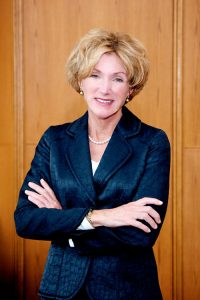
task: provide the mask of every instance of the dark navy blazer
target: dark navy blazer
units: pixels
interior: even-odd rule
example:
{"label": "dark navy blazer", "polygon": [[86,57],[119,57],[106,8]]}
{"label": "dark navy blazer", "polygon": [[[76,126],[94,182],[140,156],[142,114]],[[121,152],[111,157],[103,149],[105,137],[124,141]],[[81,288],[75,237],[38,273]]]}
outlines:
{"label": "dark navy blazer", "polygon": [[[163,205],[154,207],[159,213],[163,222],[167,206],[169,184],[170,150],[169,142],[164,132],[143,123],[126,108],[123,108],[123,115],[115,129],[94,176],[92,174],[91,160],[88,141],[88,114],[71,123],[50,127],[43,135],[36,149],[35,156],[21,189],[18,203],[15,213],[16,230],[20,236],[26,238],[52,241],[47,260],[39,292],[44,297],[55,299],[71,299],[84,283],[92,300],[162,300],[157,275],[157,270],[152,248],[158,236],[161,226],[148,233],[130,226],[115,228],[99,227],[93,230],[76,230],[91,207],[97,209],[112,208],[145,197],[154,197],[164,201]],[[53,189],[63,208],[62,210],[43,208],[39,208],[27,199],[24,190],[29,188],[27,184],[30,180],[38,184],[41,178],[45,179]],[[76,248],[70,248],[68,242],[69,237],[73,239]]]}

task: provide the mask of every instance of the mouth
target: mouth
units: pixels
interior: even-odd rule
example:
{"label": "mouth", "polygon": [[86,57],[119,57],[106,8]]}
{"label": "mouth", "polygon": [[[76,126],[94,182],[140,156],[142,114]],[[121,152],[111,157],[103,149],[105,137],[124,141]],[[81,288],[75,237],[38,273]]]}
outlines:
{"label": "mouth", "polygon": [[114,100],[109,99],[95,98],[96,101],[103,104],[111,104]]}

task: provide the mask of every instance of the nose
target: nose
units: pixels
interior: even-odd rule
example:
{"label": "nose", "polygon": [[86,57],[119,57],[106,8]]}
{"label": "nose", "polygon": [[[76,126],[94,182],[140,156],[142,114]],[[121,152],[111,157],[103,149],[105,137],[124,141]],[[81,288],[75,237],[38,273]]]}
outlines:
{"label": "nose", "polygon": [[109,93],[111,88],[111,81],[109,79],[105,79],[105,77],[102,81],[100,88],[101,93],[104,95]]}

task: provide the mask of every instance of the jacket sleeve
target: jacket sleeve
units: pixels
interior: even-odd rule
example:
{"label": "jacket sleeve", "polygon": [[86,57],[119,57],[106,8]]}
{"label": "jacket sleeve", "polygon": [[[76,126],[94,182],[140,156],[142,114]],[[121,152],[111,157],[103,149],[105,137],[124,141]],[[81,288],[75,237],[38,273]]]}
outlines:
{"label": "jacket sleeve", "polygon": [[26,238],[44,240],[67,239],[72,231],[75,231],[87,213],[89,209],[87,208],[58,209],[40,208],[28,200],[25,190],[30,188],[27,183],[31,181],[39,184],[41,178],[45,179],[51,187],[50,164],[50,151],[52,136],[52,128],[50,127],[43,135],[36,149],[35,155],[25,179],[20,191],[18,203],[14,215],[16,227],[16,230],[19,236]]}
{"label": "jacket sleeve", "polygon": [[157,229],[151,229],[151,233],[146,233],[139,229],[131,226],[126,226],[115,228],[99,227],[92,231],[86,233],[74,239],[75,244],[84,251],[110,249],[117,249],[125,246],[130,247],[152,247],[156,240],[160,231],[165,215],[167,207],[169,187],[170,156],[170,145],[167,136],[163,131],[159,131],[154,138],[150,146],[144,172],[141,178],[135,195],[132,200],[135,201],[144,197],[151,197],[159,199],[164,202],[162,206],[151,206],[160,214],[161,222]]}

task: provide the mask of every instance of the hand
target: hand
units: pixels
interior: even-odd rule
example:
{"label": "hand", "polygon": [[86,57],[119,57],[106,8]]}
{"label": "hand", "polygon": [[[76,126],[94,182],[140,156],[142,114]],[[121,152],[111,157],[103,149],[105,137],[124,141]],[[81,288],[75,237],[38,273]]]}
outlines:
{"label": "hand", "polygon": [[28,186],[35,191],[25,190],[25,194],[28,195],[28,200],[32,202],[38,206],[39,208],[43,208],[43,207],[47,208],[51,208],[62,209],[62,208],[53,191],[44,179],[42,179],[40,180],[41,186],[32,182],[30,182],[29,181]]}
{"label": "hand", "polygon": [[133,202],[128,203],[112,209],[96,210],[93,211],[91,217],[92,222],[94,225],[94,227],[103,226],[110,227],[131,226],[136,227],[146,232],[151,232],[150,228],[141,222],[142,221],[147,222],[149,226],[155,229],[158,227],[157,224],[161,223],[160,216],[157,211],[149,205],[162,205],[163,202],[155,198],[144,197],[144,198],[138,200]]}

